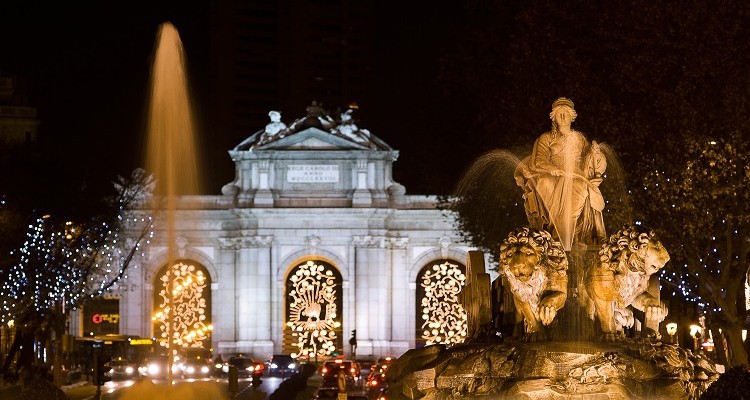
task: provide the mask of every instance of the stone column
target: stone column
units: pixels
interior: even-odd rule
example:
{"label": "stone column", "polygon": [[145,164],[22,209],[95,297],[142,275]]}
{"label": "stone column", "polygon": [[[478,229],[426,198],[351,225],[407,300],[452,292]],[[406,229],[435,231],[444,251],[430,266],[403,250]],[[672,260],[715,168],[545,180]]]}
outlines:
{"label": "stone column", "polygon": [[241,246],[241,238],[218,238],[219,249],[217,255],[217,264],[219,283],[215,289],[212,284],[212,317],[214,328],[212,335],[217,354],[235,351],[238,336],[237,327],[237,314],[235,310],[236,286],[235,266],[238,255],[238,251]]}
{"label": "stone column", "polygon": [[413,301],[409,301],[409,276],[410,264],[408,254],[409,239],[404,237],[390,238],[386,244],[390,250],[391,259],[390,264],[391,271],[390,282],[391,289],[388,298],[391,318],[388,322],[390,332],[390,342],[386,354],[400,354],[411,348],[410,344],[414,339],[414,306]]}
{"label": "stone column", "polygon": [[271,309],[271,281],[270,248],[273,236],[252,236],[242,238],[241,248],[239,252],[239,259],[236,269],[236,294],[237,320],[239,328],[238,346],[241,351],[246,351],[255,354],[271,354],[273,350],[273,344],[270,337]]}
{"label": "stone column", "polygon": [[377,279],[377,265],[378,249],[383,245],[385,238],[370,236],[353,236],[353,243],[355,250],[355,271],[356,281],[354,291],[355,302],[354,307],[357,318],[356,325],[358,343],[357,354],[363,356],[372,354],[373,348],[373,340],[378,337],[377,328],[377,321],[378,301],[372,301],[379,298],[372,296],[378,294],[370,290],[376,284],[371,281]]}

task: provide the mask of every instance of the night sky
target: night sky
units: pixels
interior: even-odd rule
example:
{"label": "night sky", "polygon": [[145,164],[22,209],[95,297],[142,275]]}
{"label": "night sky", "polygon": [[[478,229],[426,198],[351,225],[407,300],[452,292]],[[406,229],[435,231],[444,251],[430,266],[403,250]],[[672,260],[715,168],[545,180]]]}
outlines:
{"label": "night sky", "polygon": [[[633,135],[646,147],[653,136],[648,125],[663,126],[660,107],[672,103],[672,92],[706,104],[694,105],[706,116],[718,102],[712,100],[735,85],[731,78],[747,76],[747,6],[734,0],[717,5],[694,1],[668,5],[641,0],[600,5],[596,2],[575,2],[568,5],[540,2],[475,0],[464,2],[376,2],[374,54],[378,57],[374,73],[378,89],[367,120],[356,121],[402,153],[394,166],[394,179],[407,188],[407,194],[449,194],[467,166],[486,150],[530,144],[549,124],[548,115],[551,102],[560,95],[573,98],[580,117],[573,126],[614,145]],[[108,182],[141,164],[150,62],[159,23],[170,21],[177,27],[186,50],[196,107],[206,106],[211,64],[209,6],[206,2],[167,2],[138,6],[129,1],[117,8],[111,5],[82,5],[72,1],[43,7],[25,2],[2,7],[0,70],[25,77],[30,86],[29,105],[39,109],[42,172],[90,185]],[[233,179],[233,165],[225,151],[236,144],[234,139],[214,138],[205,141],[206,157],[216,163],[207,194],[218,194],[221,186]],[[303,110],[297,115],[283,115],[285,123],[302,116]],[[70,185],[62,178],[50,184]]]}
{"label": "night sky", "polygon": [[[28,105],[37,108],[40,121],[40,142],[45,166],[52,173],[89,182],[108,182],[118,175],[126,175],[142,162],[149,72],[158,26],[164,22],[172,22],[179,31],[186,51],[194,100],[199,109],[207,100],[210,59],[209,5],[202,2],[156,2],[143,7],[132,6],[128,2],[118,9],[108,5],[84,6],[72,3],[41,7],[16,4],[2,9],[4,23],[0,25],[0,37],[5,38],[0,59],[0,71],[22,76],[29,85]],[[358,121],[360,127],[369,129],[402,153],[395,167],[395,179],[406,186],[409,193],[449,192],[458,173],[452,168],[452,177],[439,180],[424,179],[424,175],[448,167],[436,158],[433,168],[424,160],[450,148],[450,140],[443,132],[433,133],[438,94],[434,81],[438,68],[437,62],[457,17],[446,6],[423,9],[406,5],[394,12],[388,7],[372,17],[378,19],[377,41],[371,50],[380,56],[375,75],[382,84],[376,109],[383,111],[372,120]],[[208,194],[218,194],[221,186],[233,179],[233,164],[226,152],[237,142],[205,139],[207,158],[225,164],[214,168]],[[296,115],[284,115],[285,123],[304,115],[304,109]]]}

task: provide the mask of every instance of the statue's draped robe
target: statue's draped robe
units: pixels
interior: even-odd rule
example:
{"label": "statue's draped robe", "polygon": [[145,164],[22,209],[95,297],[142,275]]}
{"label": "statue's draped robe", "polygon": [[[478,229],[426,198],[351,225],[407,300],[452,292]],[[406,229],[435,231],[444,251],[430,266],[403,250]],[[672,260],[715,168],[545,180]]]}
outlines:
{"label": "statue's draped robe", "polygon": [[[579,132],[572,130],[567,134],[545,132],[535,142],[532,154],[521,162],[515,173],[517,183],[523,188],[526,210],[530,225],[534,228],[548,230],[558,237],[566,250],[570,250],[573,242],[593,244],[603,241],[606,236],[602,215],[604,201],[597,184],[591,183],[591,179],[601,177],[606,168],[606,160],[600,152],[594,153],[585,137]],[[553,170],[564,170],[563,176],[550,175]]]}

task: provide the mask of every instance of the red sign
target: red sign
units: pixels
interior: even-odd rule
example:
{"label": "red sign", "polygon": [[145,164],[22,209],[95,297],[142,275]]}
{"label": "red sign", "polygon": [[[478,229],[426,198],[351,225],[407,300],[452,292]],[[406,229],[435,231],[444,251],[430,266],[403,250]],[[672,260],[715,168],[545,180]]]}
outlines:
{"label": "red sign", "polygon": [[119,322],[119,314],[102,314],[96,313],[92,315],[92,320],[94,324],[100,324],[104,322],[109,323],[115,324]]}

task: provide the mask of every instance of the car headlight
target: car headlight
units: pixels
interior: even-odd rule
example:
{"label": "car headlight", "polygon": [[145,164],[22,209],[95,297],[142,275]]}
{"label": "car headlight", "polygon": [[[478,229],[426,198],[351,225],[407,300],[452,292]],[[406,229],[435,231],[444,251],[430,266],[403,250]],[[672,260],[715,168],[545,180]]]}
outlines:
{"label": "car headlight", "polygon": [[209,368],[208,366],[205,366],[201,367],[201,372],[205,374],[207,374],[209,372]]}
{"label": "car headlight", "polygon": [[274,363],[271,363],[270,366],[271,369],[275,369],[278,368],[278,365]]}
{"label": "car headlight", "polygon": [[215,363],[215,367],[216,369],[220,369],[224,366],[222,364],[218,363],[216,365]]}
{"label": "car headlight", "polygon": [[195,368],[193,366],[189,366],[186,368],[186,372],[189,374],[194,374],[195,372]]}
{"label": "car headlight", "polygon": [[149,364],[147,368],[148,374],[153,375],[157,375],[158,373],[159,375],[160,369],[159,365],[155,364]]}
{"label": "car headlight", "polygon": [[125,370],[126,374],[133,374],[134,370],[134,368],[130,366],[127,366]]}
{"label": "car headlight", "polygon": [[292,363],[288,365],[288,369],[294,369],[296,368],[296,364]]}
{"label": "car headlight", "polygon": [[222,367],[222,371],[225,373],[228,373],[229,367],[227,365],[223,365]]}

